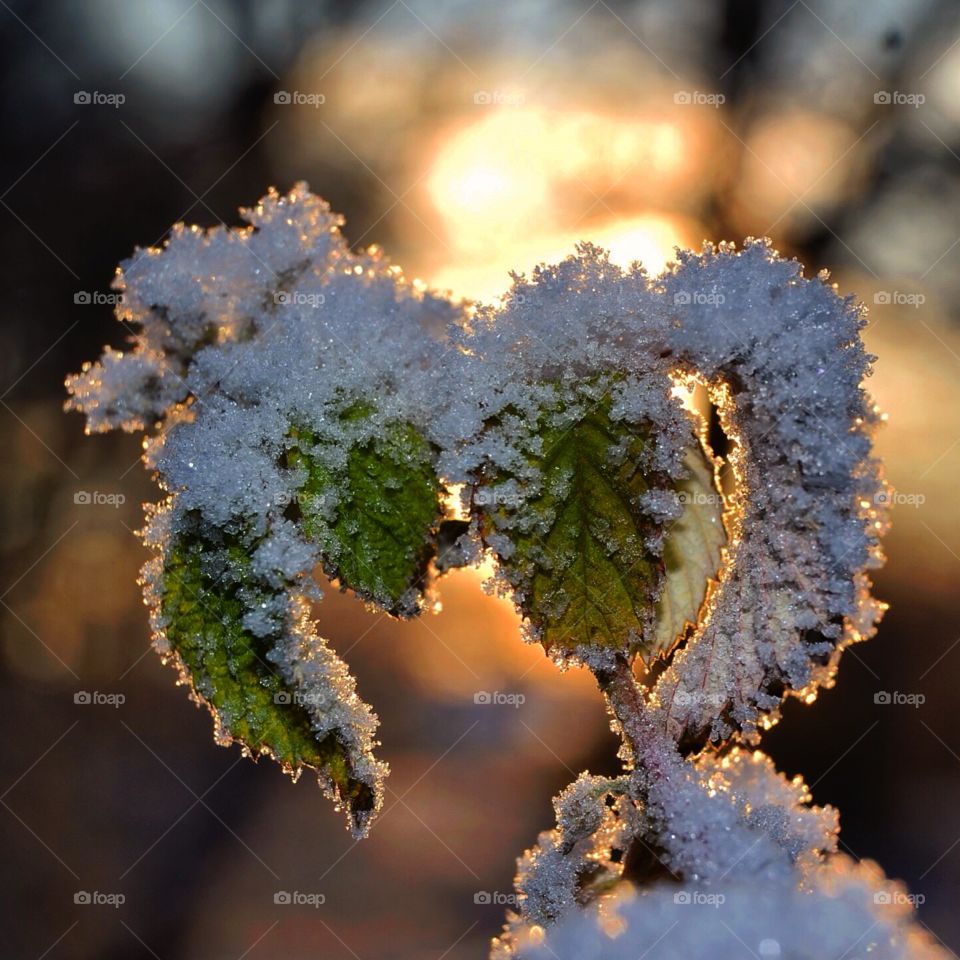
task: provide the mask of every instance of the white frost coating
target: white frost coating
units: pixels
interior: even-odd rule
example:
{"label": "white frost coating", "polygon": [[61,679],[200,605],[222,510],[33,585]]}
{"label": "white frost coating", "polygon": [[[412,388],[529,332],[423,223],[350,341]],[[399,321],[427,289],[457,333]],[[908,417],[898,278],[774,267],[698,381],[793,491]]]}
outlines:
{"label": "white frost coating", "polygon": [[[137,329],[128,353],[111,351],[68,381],[69,407],[86,413],[88,430],[152,430],[144,457],[171,498],[149,525],[147,540],[159,553],[144,574],[160,651],[169,655],[159,603],[162,556],[172,539],[200,525],[248,546],[256,588],[246,591],[245,628],[272,641],[272,658],[286,683],[302,694],[318,735],[336,731],[359,775],[379,795],[384,768],[371,757],[377,719],[357,697],[351,676],[309,623],[306,602],[320,549],[304,537],[290,505],[305,478],[283,462],[292,427],[317,437],[316,460],[336,472],[351,448],[408,423],[427,441],[435,470],[446,484],[463,484],[465,504],[478,492],[519,506],[486,541],[508,557],[518,530],[546,531],[552,519],[521,509],[543,479],[529,462],[538,452],[537,418],[563,428],[608,396],[612,420],[650,433],[642,468],[653,490],[640,500],[652,532],[630,548],[658,551],[674,511],[666,493],[682,476],[694,429],[670,390],[677,375],[706,384],[731,439],[737,490],[727,512],[728,553],[697,629],[658,669],[631,724],[618,712],[634,768],[615,788],[584,776],[557,801],[559,829],[544,835],[520,867],[522,919],[548,922],[618,879],[631,840],[649,848],[685,890],[726,888],[737,908],[727,922],[745,938],[756,936],[762,916],[783,917],[783,953],[788,956],[805,921],[823,941],[822,957],[855,921],[872,922],[866,889],[876,878],[835,856],[835,814],[807,807],[805,789],[778,776],[764,757],[736,752],[690,762],[679,754],[742,732],[749,741],[775,716],[783,695],[829,684],[842,646],[871,634],[882,609],[869,595],[868,570],[880,562],[882,482],[869,445],[877,415],[860,386],[870,367],[859,338],[862,310],[758,240],[685,254],[659,278],[612,265],[604,252],[587,244],[561,263],[518,278],[500,304],[466,308],[409,282],[376,251],[350,253],[339,231],[341,220],[301,184],[284,197],[272,192],[244,216],[249,226],[236,230],[175,227],[163,250],[140,250],[123,266],[114,285],[124,294],[117,318]],[[724,956],[733,949],[708,940],[720,912],[708,913],[702,937],[659,885],[624,911],[632,933],[619,941],[634,959],[649,944],[651,956]],[[600,949],[594,922],[581,918],[555,944],[558,955],[616,957],[617,941]],[[891,946],[904,918],[879,915],[876,956],[903,957]],[[214,546],[204,560],[211,576],[236,583],[228,555]],[[691,943],[688,953],[653,944],[674,919]],[[455,550],[460,561],[479,559],[476,516]],[[611,650],[576,651],[598,674],[611,669]],[[337,508],[337,489],[322,493],[324,511]],[[360,402],[372,410],[363,418],[343,417]],[[516,482],[482,485],[504,472]],[[614,463],[626,448],[614,443],[608,455]],[[352,545],[333,541],[332,555]]]}
{"label": "white frost coating", "polygon": [[[670,347],[692,373],[716,386],[727,428],[740,446],[734,462],[740,482],[733,562],[724,570],[722,586],[696,634],[652,691],[676,737],[706,728],[715,740],[739,728],[752,735],[761,712],[775,711],[784,689],[801,693],[831,681],[841,646],[872,634],[883,607],[871,599],[865,570],[881,563],[879,540],[887,521],[876,505],[882,485],[878,462],[870,456],[870,440],[878,415],[859,385],[870,366],[859,337],[864,312],[850,300],[841,300],[823,280],[803,280],[797,262],[777,260],[765,242],[750,241],[739,255],[728,245],[680,255],[680,262],[656,284],[665,301],[683,304],[669,339]],[[710,699],[724,697],[720,712]]]}
{"label": "white frost coating", "polygon": [[951,955],[915,922],[912,902],[901,885],[886,881],[877,865],[867,861],[857,863],[840,853],[808,873],[801,884],[787,880],[763,885],[730,881],[709,887],[684,887],[663,882],[640,892],[623,883],[616,895],[588,911],[573,911],[557,926],[545,932],[539,927],[518,930],[514,946],[497,941],[492,954],[493,960],[638,960],[742,960],[749,957],[770,960],[793,958],[870,958],[874,960],[947,960]]}
{"label": "white frost coating", "polygon": [[809,807],[810,795],[800,778],[789,781],[775,771],[769,757],[735,748],[722,758],[708,753],[695,762],[681,759],[667,737],[654,731],[643,761],[632,774],[612,780],[583,774],[556,798],[557,828],[541,834],[536,845],[518,861],[517,885],[519,913],[515,923],[547,925],[555,921],[564,910],[604,894],[598,879],[611,881],[623,874],[627,852],[649,859],[647,873],[694,883],[753,882],[759,885],[790,878],[836,850],[837,814],[832,808]]}
{"label": "white frost coating", "polygon": [[577,902],[582,890],[601,887],[620,878],[623,870],[623,858],[642,828],[640,809],[628,794],[629,781],[624,777],[614,779],[597,777],[584,773],[553,800],[558,827],[540,834],[536,846],[519,858],[516,882],[519,911],[526,923],[551,924],[568,908]]}
{"label": "white frost coating", "polygon": [[[541,835],[537,845],[518,861],[518,911],[509,916],[503,935],[494,941],[491,959],[634,960],[639,957],[717,960],[748,955],[830,957],[850,955],[916,960],[947,957],[913,921],[914,902],[902,885],[889,882],[875,863],[855,863],[837,851],[838,818],[834,809],[809,806],[810,794],[800,778],[789,780],[776,773],[768,756],[735,748],[725,756],[705,755],[695,762],[681,760],[665,736],[651,745],[642,765],[631,776],[609,780],[583,775],[557,798],[558,828]],[[646,885],[635,891],[630,881],[615,883],[624,865],[610,858],[612,849],[629,849],[645,858]],[[612,814],[630,809],[629,817]]]}
{"label": "white frost coating", "polygon": [[[144,570],[144,589],[151,608],[158,650],[171,654],[160,609],[164,552],[176,537],[199,524],[249,543],[255,582],[242,623],[253,635],[273,641],[271,659],[310,714],[319,738],[332,730],[350,753],[355,777],[368,783],[379,805],[385,766],[372,759],[376,718],[358,698],[346,667],[317,635],[305,612],[305,598],[319,595],[310,575],[322,556],[285,515],[303,478],[281,464],[291,426],[307,429],[325,441],[317,453],[333,466],[342,465],[349,444],[364,441],[397,420],[430,425],[430,438],[443,429],[442,418],[431,418],[443,368],[436,355],[454,356],[450,330],[461,322],[462,310],[408,282],[375,251],[352,255],[340,234],[341,219],[301,184],[284,197],[273,191],[243,217],[250,226],[240,229],[175,227],[162,249],[139,250],[119,270],[114,286],[123,293],[116,315],[133,334],[132,349],[122,353],[107,348],[101,361],[68,378],[69,408],[86,412],[88,431],[159,429],[147,441],[145,463],[156,471],[170,499],[150,522],[146,540],[159,554]],[[227,554],[209,543],[205,560],[208,572],[228,585],[237,582]],[[343,424],[338,415],[357,401],[376,402],[376,413],[366,422]],[[445,415],[461,422],[456,403],[445,405]],[[219,717],[220,739],[230,718]],[[437,439],[452,443],[450,432]]]}
{"label": "white frost coating", "polygon": [[632,779],[635,795],[643,799],[647,823],[645,838],[671,873],[694,882],[708,882],[741,877],[763,883],[791,873],[800,859],[817,857],[834,849],[837,820],[834,810],[808,807],[809,795],[801,782],[790,783],[775,771],[769,759],[758,753],[751,756],[736,749],[721,760],[707,753],[696,763],[680,758],[668,737],[652,727]]}
{"label": "white frost coating", "polygon": [[[387,765],[373,758],[378,718],[357,694],[355,681],[345,664],[318,634],[310,613],[310,598],[318,593],[312,580],[294,572],[301,566],[311,569],[317,550],[302,543],[298,544],[296,535],[289,537],[286,555],[276,555],[276,542],[266,538],[252,556],[257,592],[250,600],[243,625],[254,634],[275,641],[266,657],[276,665],[290,696],[308,715],[318,741],[333,733],[348,757],[351,777],[369,787],[373,801],[369,809],[351,811],[350,826],[355,836],[363,836],[383,804],[383,781],[389,771]],[[171,530],[179,523],[173,503],[169,501],[157,508],[149,508],[143,539],[156,555],[144,565],[141,578],[153,630],[155,648],[165,660],[173,660],[180,673],[180,682],[188,686],[195,701],[205,702],[215,717],[215,742],[228,747],[233,743],[231,714],[213,707],[200,680],[192,675],[172,649],[165,633],[169,625],[162,610],[164,568],[167,552],[175,541]],[[206,573],[228,586],[248,579],[224,549],[208,543],[204,558]],[[327,796],[339,803],[333,782],[325,770],[316,771]],[[283,764],[287,772],[297,779],[302,770]]]}
{"label": "white frost coating", "polygon": [[[710,386],[732,438],[739,488],[730,515],[730,555],[708,613],[649,694],[674,739],[693,744],[743,731],[749,739],[789,692],[809,693],[832,678],[839,648],[871,633],[882,608],[870,599],[866,571],[877,563],[885,519],[875,506],[881,482],[868,448],[876,414],[859,385],[870,366],[859,339],[863,312],[820,279],[804,280],[797,262],[780,260],[765,242],[749,240],[739,253],[730,244],[686,254],[660,278],[617,267],[597,248],[584,243],[573,258],[516,279],[501,304],[467,310],[406,281],[377,251],[353,255],[339,232],[341,220],[301,184],[285,197],[272,192],[244,216],[251,226],[237,230],[176,227],[163,250],[140,250],[122,267],[115,284],[125,295],[117,316],[140,328],[130,353],[106,352],[101,362],[68,379],[69,406],[87,413],[89,429],[138,429],[163,421],[147,452],[166,489],[177,494],[177,511],[196,510],[217,528],[238,522],[276,542],[261,549],[306,563],[278,518],[294,493],[297,476],[279,465],[290,424],[309,429],[325,440],[318,453],[336,466],[351,444],[382,433],[391,422],[409,422],[433,444],[439,476],[466,487],[501,470],[519,470],[528,496],[538,479],[524,454],[536,452],[535,416],[548,407],[571,419],[609,391],[612,417],[628,425],[651,424],[656,441],[644,450],[654,493],[642,500],[654,527],[665,520],[663,491],[681,475],[692,428],[670,391],[669,374],[695,376]],[[358,401],[373,402],[376,410],[364,421],[346,425],[337,416]],[[506,556],[511,552],[509,521],[490,535]],[[550,519],[517,512],[519,528],[545,529]],[[598,667],[606,655],[583,649],[580,658]],[[645,546],[655,552],[662,542],[654,533]]]}
{"label": "white frost coating", "polygon": [[[620,372],[612,369],[580,369],[577,380],[558,371],[535,372],[526,367],[531,355],[525,348],[518,369],[512,370],[515,357],[508,351],[503,364],[505,382],[489,393],[486,403],[489,426],[460,452],[460,466],[469,478],[485,477],[486,483],[477,493],[468,485],[466,495],[475,501],[505,508],[488,513],[485,540],[503,561],[514,556],[513,536],[539,535],[545,538],[558,519],[553,506],[536,502],[543,492],[560,499],[567,494],[572,477],[560,474],[545,491],[538,464],[543,460],[543,433],[563,434],[604,402],[609,402],[610,418],[623,433],[624,440],[607,448],[607,460],[612,467],[621,464],[628,454],[628,443],[638,437],[644,441],[639,460],[634,464],[651,488],[636,505],[650,517],[645,537],[635,537],[625,550],[602,528],[602,518],[592,518],[591,533],[625,570],[631,568],[649,553],[659,555],[663,548],[662,503],[669,498],[676,507],[675,483],[686,474],[685,453],[697,441],[690,420],[670,391],[672,385],[664,370],[651,373]],[[544,568],[561,571],[577,562],[577,543],[571,539],[566,548],[531,551],[526,563],[499,570],[498,578],[520,608],[533,594],[534,575]],[[572,601],[559,582],[538,594],[537,604],[563,612]],[[580,644],[570,659],[596,667],[609,659],[611,652]],[[536,623],[525,623],[528,639],[539,640],[541,636]],[[647,614],[646,634],[655,632],[653,605]],[[530,377],[560,377],[556,381],[530,386]],[[510,479],[501,483],[489,482],[501,470],[509,471]],[[531,294],[525,296],[524,305],[538,302]],[[509,317],[501,319],[505,329],[511,329]],[[658,427],[651,435],[649,424]]]}
{"label": "white frost coating", "polygon": [[[288,621],[289,626],[269,655],[299,702],[309,712],[318,740],[333,732],[346,749],[352,765],[351,775],[371,788],[375,800],[370,808],[354,815],[352,826],[354,836],[364,836],[383,804],[383,782],[389,771],[388,766],[373,757],[378,718],[356,692],[356,683],[347,666],[317,633],[315,624],[311,617],[309,603],[303,595],[292,593],[289,600]],[[331,799],[337,799],[332,783],[324,771],[319,771],[321,782]]]}
{"label": "white frost coating", "polygon": [[[731,557],[707,615],[650,694],[675,740],[723,739],[739,729],[753,739],[759,722],[774,714],[785,691],[806,694],[832,679],[839,649],[872,633],[883,606],[870,599],[867,570],[881,563],[879,540],[886,527],[878,463],[870,456],[870,440],[878,415],[860,385],[870,367],[858,333],[865,322],[862,307],[839,297],[823,276],[806,280],[797,261],[780,260],[766,241],[747,240],[739,253],[732,244],[706,245],[701,255],[685,252],[662,277],[650,279],[639,269],[624,272],[589,244],[559,265],[536,269],[529,281],[518,277],[501,307],[478,309],[468,347],[494,363],[482,392],[484,407],[496,413],[509,404],[535,410],[539,397],[525,382],[571,383],[609,373],[651,379],[671,373],[695,377],[708,385],[735,446],[731,459],[740,483],[730,515]],[[624,416],[653,417],[664,472],[676,478],[686,438],[669,398],[661,396],[659,413],[631,379],[622,393]],[[518,454],[505,425],[470,442],[458,461],[469,473],[484,463],[505,464]],[[656,514],[656,498],[645,503]]]}

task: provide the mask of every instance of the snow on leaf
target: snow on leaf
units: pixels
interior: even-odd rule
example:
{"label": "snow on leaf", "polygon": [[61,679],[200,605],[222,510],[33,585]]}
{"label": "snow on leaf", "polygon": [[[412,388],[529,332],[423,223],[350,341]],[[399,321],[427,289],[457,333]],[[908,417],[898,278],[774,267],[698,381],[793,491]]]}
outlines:
{"label": "snow on leaf", "polygon": [[[883,489],[879,463],[869,453],[878,414],[859,384],[871,367],[858,332],[865,322],[862,309],[818,278],[805,279],[798,263],[779,258],[766,242],[748,241],[740,252],[730,244],[706,246],[700,255],[688,252],[656,282],[666,301],[683,302],[672,331],[674,354],[708,386],[733,450],[729,459],[736,479],[729,557],[696,630],[654,686],[651,699],[660,706],[664,724],[688,750],[738,734],[755,741],[759,728],[775,721],[784,695],[807,697],[832,680],[843,647],[871,635],[884,607],[870,598],[867,571],[883,562],[878,540],[888,525],[877,493]],[[723,289],[723,298],[706,304],[710,291]]]}
{"label": "snow on leaf", "polygon": [[296,777],[305,766],[315,770],[338,804],[346,807],[355,832],[364,832],[368,820],[379,806],[378,785],[366,760],[352,749],[353,731],[332,729],[319,733],[314,699],[284,677],[268,638],[258,636],[244,624],[247,611],[271,602],[273,593],[251,575],[248,551],[236,540],[219,547],[196,535],[184,534],[168,547],[162,573],[153,588],[158,599],[158,620],[163,626],[163,643],[179,664],[184,682],[189,682],[195,697],[209,708],[215,720],[215,738],[220,745],[239,744],[253,756],[268,755]]}
{"label": "snow on leaf", "polygon": [[503,471],[479,487],[473,499],[481,514],[484,539],[494,550],[524,618],[551,655],[572,656],[599,649],[656,655],[657,650],[646,642],[662,572],[661,560],[647,542],[656,529],[640,500],[652,487],[642,468],[645,448],[651,443],[649,425],[612,419],[610,394],[606,393],[571,413],[562,402],[544,410],[530,424],[524,471]]}
{"label": "snow on leaf", "polygon": [[555,829],[541,833],[536,846],[529,850],[520,858],[515,883],[520,919],[526,923],[546,924],[555,922],[562,913],[577,903],[583,904],[594,900],[619,881],[623,873],[627,850],[640,832],[643,820],[639,808],[629,796],[629,777],[607,778],[583,773],[554,800],[557,824]]}
{"label": "snow on leaf", "polygon": [[[600,674],[628,655],[672,654],[649,691],[650,723],[665,740],[659,761],[735,735],[754,739],[788,693],[807,696],[831,680],[842,648],[871,634],[883,607],[870,597],[869,570],[882,562],[883,484],[870,442],[878,417],[861,384],[871,364],[860,339],[863,310],[759,240],[682,253],[661,277],[618,267],[589,243],[557,265],[538,267],[497,305],[466,307],[409,282],[377,252],[352,254],[338,231],[342,221],[301,184],[284,197],[272,190],[237,229],[175,227],[163,249],[140,250],[121,267],[118,318],[134,335],[127,351],[110,350],[67,381],[68,407],[85,413],[90,432],[119,427],[147,432],[144,461],[172,497],[148,537],[159,553],[144,582],[161,650],[194,659],[196,691],[209,700],[238,679],[195,638],[218,639],[240,659],[256,649],[288,689],[310,692],[306,723],[316,742],[342,745],[346,774],[328,757],[330,788],[350,795],[354,782],[368,785],[377,805],[383,768],[370,755],[377,720],[357,697],[347,669],[317,635],[308,610],[309,577],[318,562],[359,595],[397,614],[416,613],[432,552],[444,549],[436,569],[477,560],[481,534],[534,635],[560,660],[580,659]],[[705,465],[688,461],[696,439],[670,388],[674,375],[696,379],[710,391],[731,444],[730,465],[736,480],[723,547],[714,506],[695,497],[710,488]],[[242,724],[254,751],[266,748],[311,762],[302,714],[271,711],[259,687],[245,682],[217,713],[233,737]],[[174,584],[188,581],[224,611],[207,626],[184,592],[173,607],[158,600],[167,560]],[[471,516],[442,528],[441,496],[456,484],[472,492]],[[201,546],[189,540],[193,513],[204,523]],[[240,535],[244,556],[230,556],[224,544]],[[283,731],[270,727],[278,716],[299,718]],[[647,791],[645,813],[657,816],[654,793]],[[693,504],[679,504],[677,491],[695,493]]]}
{"label": "snow on leaf", "polygon": [[[326,572],[365,599],[373,600],[392,614],[410,616],[420,611],[429,562],[435,551],[435,534],[442,517],[441,486],[434,469],[429,442],[411,424],[393,423],[381,436],[352,445],[341,468],[335,467],[314,455],[322,440],[307,430],[293,431],[294,446],[287,451],[287,465],[305,472],[306,479],[298,494],[305,535],[320,545]],[[366,407],[356,407],[345,415],[345,420],[361,420],[370,414]]]}

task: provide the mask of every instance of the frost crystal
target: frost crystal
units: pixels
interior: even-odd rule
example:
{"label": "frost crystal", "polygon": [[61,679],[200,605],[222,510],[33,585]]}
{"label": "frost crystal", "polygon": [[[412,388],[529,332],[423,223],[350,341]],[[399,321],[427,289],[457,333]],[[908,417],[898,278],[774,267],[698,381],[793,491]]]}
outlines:
{"label": "frost crystal", "polygon": [[312,765],[361,833],[381,803],[383,766],[371,758],[376,718],[357,697],[347,668],[320,639],[308,615],[307,601],[318,594],[311,578],[317,564],[372,601],[401,613],[417,612],[440,510],[440,487],[434,467],[438,440],[450,442],[432,413],[443,365],[431,362],[450,347],[462,310],[410,284],[375,251],[353,256],[326,204],[298,185],[287,197],[271,192],[255,209],[244,211],[244,229],[175,227],[163,249],[140,250],[120,268],[114,286],[123,292],[117,318],[135,332],[128,353],[107,350],[102,359],[68,380],[69,407],[86,412],[89,430],[156,428],[146,443],[145,461],[170,497],[149,523],[147,540],[159,553],[143,572],[160,652],[176,660],[193,690],[215,713],[218,741],[241,741],[251,753],[269,753],[292,771]]}
{"label": "frost crystal", "polygon": [[787,781],[764,754],[735,748],[725,755],[705,754],[697,761],[681,760],[665,740],[652,744],[643,764],[631,776],[609,781],[584,774],[556,799],[557,828],[541,835],[537,845],[517,863],[518,908],[493,946],[492,960],[601,957],[688,957],[694,960],[741,956],[745,950],[764,956],[840,956],[850,950],[892,960],[944,960],[948,955],[912,921],[914,899],[870,862],[856,863],[837,851],[838,818],[835,810],[809,806],[810,794],[799,777]]}
{"label": "frost crystal", "polygon": [[[217,740],[273,757],[294,774],[310,766],[360,835],[381,805],[385,766],[373,758],[377,720],[311,618],[315,568],[378,608],[402,617],[420,613],[433,578],[453,566],[496,558],[496,584],[513,597],[527,632],[559,662],[590,666],[609,702],[627,770],[617,779],[582,776],[556,800],[557,822],[519,862],[517,912],[493,950],[497,956],[595,957],[726,956],[737,939],[759,955],[840,955],[858,943],[878,957],[935,957],[877,871],[836,854],[836,813],[811,807],[805,785],[779,776],[766,757],[733,744],[755,742],[788,693],[808,698],[831,679],[842,647],[871,634],[883,607],[870,598],[868,571],[881,561],[883,483],[869,444],[878,416],[860,385],[870,368],[860,340],[863,310],[759,240],[686,252],[659,277],[613,265],[604,252],[586,243],[562,263],[518,277],[497,305],[461,305],[409,281],[375,249],[351,253],[340,232],[341,220],[301,184],[284,197],[272,190],[236,229],[175,227],[163,248],[139,250],[117,272],[118,318],[134,334],[128,352],[112,351],[67,380],[68,408],[86,413],[88,430],[146,431],[144,463],[156,472],[167,499],[150,511],[144,539],[156,552],[142,576],[159,650],[214,715]],[[710,448],[703,416],[686,411],[677,386],[706,390],[730,443],[722,461]],[[448,515],[449,491],[460,487],[464,517]]]}
{"label": "frost crystal", "polygon": [[[613,380],[613,412],[635,431],[639,423],[654,424],[656,445],[643,467],[646,481],[660,490],[679,480],[691,433],[665,387],[669,375],[692,378],[708,386],[733,447],[730,460],[738,482],[727,511],[729,546],[719,581],[692,637],[677,652],[651,693],[675,739],[691,743],[724,738],[737,729],[752,735],[762,714],[774,713],[784,692],[807,693],[832,677],[839,648],[871,634],[882,607],[869,599],[866,570],[880,562],[879,539],[885,528],[878,465],[870,455],[870,435],[878,416],[859,384],[870,368],[858,334],[865,321],[860,308],[819,279],[804,279],[798,263],[779,259],[766,241],[747,240],[739,253],[732,245],[706,246],[701,254],[685,253],[662,277],[650,279],[638,268],[623,272],[589,244],[559,266],[537,269],[529,282],[519,277],[501,307],[478,310],[469,347],[495,365],[482,396],[493,414],[517,408],[528,421],[552,401],[543,394],[585,388]],[[524,425],[504,419],[467,446],[467,469],[486,461],[509,471],[524,454]],[[656,517],[661,502],[647,493],[640,504]],[[634,573],[638,563],[627,553],[616,562]],[[518,513],[519,533],[531,517]],[[593,603],[605,614],[605,598]]]}
{"label": "frost crystal", "polygon": [[866,956],[880,960],[945,960],[952,955],[940,947],[929,934],[912,921],[913,907],[902,886],[886,881],[875,864],[838,855],[827,864],[809,872],[803,883],[781,881],[765,884],[731,881],[707,888],[686,888],[660,883],[642,892],[624,883],[609,900],[589,910],[573,913],[555,928],[530,927],[518,933],[514,949],[499,941],[494,948],[494,960],[521,957],[530,960],[581,960],[601,957],[605,960],[675,960],[721,960],[725,958],[859,957]]}

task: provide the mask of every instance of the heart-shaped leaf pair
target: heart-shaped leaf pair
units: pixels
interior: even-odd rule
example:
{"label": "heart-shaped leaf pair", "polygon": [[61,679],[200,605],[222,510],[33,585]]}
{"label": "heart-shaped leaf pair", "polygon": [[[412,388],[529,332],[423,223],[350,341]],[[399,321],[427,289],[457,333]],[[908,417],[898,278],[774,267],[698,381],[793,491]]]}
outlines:
{"label": "heart-shaped leaf pair", "polygon": [[[149,522],[146,538],[158,551],[143,577],[160,651],[173,659],[216,718],[217,739],[273,756],[292,771],[312,767],[361,833],[380,804],[384,767],[372,758],[376,718],[357,696],[347,668],[317,634],[309,614],[316,566],[378,608],[405,617],[421,611],[431,579],[447,568],[492,554],[530,633],[559,661],[585,663],[601,674],[616,659],[639,657],[649,668],[646,695],[674,738],[691,747],[755,727],[791,691],[807,690],[829,678],[836,649],[870,630],[878,610],[869,602],[865,569],[878,558],[880,480],[868,449],[873,416],[859,385],[867,369],[857,308],[758,241],[685,255],[659,279],[614,266],[602,251],[586,245],[564,262],[517,279],[501,303],[487,307],[454,303],[409,282],[376,251],[353,255],[339,232],[340,220],[302,185],[244,212],[247,229],[175,230],[162,250],[138,251],[118,275],[120,320],[139,329],[130,353],[111,351],[68,381],[69,407],[86,412],[89,430],[155,428],[144,457],[170,496]],[[727,463],[737,483],[725,518],[702,423],[686,412],[675,391],[678,380],[701,383],[711,396],[732,444]],[[448,501],[459,488],[463,512],[454,517]]]}

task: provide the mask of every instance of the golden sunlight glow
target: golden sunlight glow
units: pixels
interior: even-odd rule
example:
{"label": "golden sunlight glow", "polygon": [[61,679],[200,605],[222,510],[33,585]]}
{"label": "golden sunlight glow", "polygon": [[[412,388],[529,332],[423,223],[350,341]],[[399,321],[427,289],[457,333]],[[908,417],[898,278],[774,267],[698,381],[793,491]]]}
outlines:
{"label": "golden sunlight glow", "polygon": [[[484,251],[485,256],[466,261],[448,262],[432,271],[432,283],[437,287],[471,299],[492,300],[504,293],[509,284],[509,271],[528,273],[536,264],[556,262],[574,253],[576,244],[586,239],[609,250],[613,262],[624,267],[638,260],[652,273],[659,273],[673,257],[675,247],[698,245],[701,238],[698,227],[692,222],[677,216],[649,214],[629,219],[615,220],[604,225],[539,233],[535,231],[506,236]],[[477,223],[466,222],[464,231],[472,230]]]}
{"label": "golden sunlight glow", "polygon": [[[690,131],[682,128],[678,120],[657,118],[627,119],[591,112],[505,108],[493,110],[481,119],[458,128],[441,145],[430,170],[427,190],[453,242],[476,250],[490,242],[501,242],[503,230],[562,227],[568,194],[583,193],[594,200],[588,213],[601,217],[610,209],[604,197],[616,191],[618,202],[642,192],[652,183],[670,194],[691,170]],[[470,231],[462,231],[469,220]]]}
{"label": "golden sunlight glow", "polygon": [[488,110],[480,119],[458,126],[440,142],[428,172],[426,193],[450,245],[442,261],[429,271],[433,284],[472,299],[493,299],[507,289],[509,270],[527,272],[539,262],[554,262],[573,253],[576,243],[586,239],[608,249],[614,262],[625,266],[638,259],[650,272],[659,272],[672,258],[674,246],[697,246],[703,237],[700,225],[682,214],[661,212],[657,207],[691,189],[704,133],[693,119],[651,116],[624,118],[601,112],[508,108]]}

